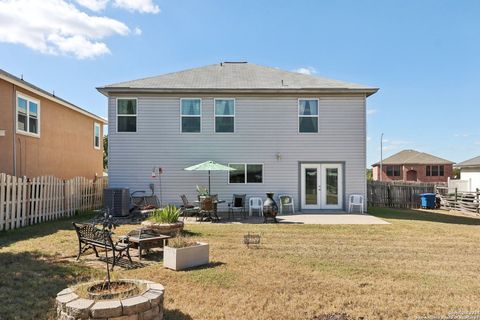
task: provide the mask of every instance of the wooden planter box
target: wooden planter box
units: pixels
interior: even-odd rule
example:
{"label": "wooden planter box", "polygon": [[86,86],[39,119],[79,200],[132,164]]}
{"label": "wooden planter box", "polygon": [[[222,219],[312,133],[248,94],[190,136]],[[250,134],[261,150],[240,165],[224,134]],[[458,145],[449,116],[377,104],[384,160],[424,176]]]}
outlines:
{"label": "wooden planter box", "polygon": [[163,257],[164,263],[164,267],[172,269],[176,271],[198,266],[204,265],[209,263],[209,245],[206,243],[198,242],[197,245],[188,247],[180,248],[174,248],[166,246],[164,248]]}

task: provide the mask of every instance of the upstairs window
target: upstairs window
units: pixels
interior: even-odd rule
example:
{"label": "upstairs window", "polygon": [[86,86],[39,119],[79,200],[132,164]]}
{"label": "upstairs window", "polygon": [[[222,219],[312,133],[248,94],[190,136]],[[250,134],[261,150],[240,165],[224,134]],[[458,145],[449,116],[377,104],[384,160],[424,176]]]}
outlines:
{"label": "upstairs window", "polygon": [[201,99],[192,99],[181,99],[181,133],[201,133]]}
{"label": "upstairs window", "polygon": [[17,95],[17,132],[21,133],[25,133],[30,135],[39,136],[39,118],[40,106],[39,101],[28,97],[23,95]]}
{"label": "upstairs window", "polygon": [[298,99],[298,110],[299,132],[302,133],[317,133],[318,131],[319,112],[318,105],[318,99]]}
{"label": "upstairs window", "polygon": [[235,113],[235,99],[215,99],[215,133],[234,133]]}
{"label": "upstairs window", "polygon": [[229,171],[229,183],[234,184],[239,184],[237,183],[243,184],[248,183],[246,184],[255,183],[263,183],[263,164],[241,164],[238,163],[234,164],[229,164],[229,166],[237,170]]}
{"label": "upstairs window", "polygon": [[137,99],[133,98],[117,98],[117,132],[137,132]]}
{"label": "upstairs window", "polygon": [[390,165],[386,167],[387,176],[392,177],[400,177],[401,167],[397,165]]}
{"label": "upstairs window", "polygon": [[98,123],[94,123],[94,148],[96,149],[100,149],[100,133],[100,124]]}
{"label": "upstairs window", "polygon": [[444,166],[442,165],[427,165],[426,168],[426,176],[444,176]]}

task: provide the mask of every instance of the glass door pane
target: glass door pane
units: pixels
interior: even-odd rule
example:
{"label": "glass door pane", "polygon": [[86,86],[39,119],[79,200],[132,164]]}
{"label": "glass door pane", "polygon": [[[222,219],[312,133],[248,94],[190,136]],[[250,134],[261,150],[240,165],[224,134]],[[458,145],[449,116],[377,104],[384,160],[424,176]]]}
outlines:
{"label": "glass door pane", "polygon": [[339,198],[338,177],[338,168],[326,168],[326,204],[329,205],[337,205],[339,202]]}
{"label": "glass door pane", "polygon": [[342,164],[322,164],[321,177],[322,186],[321,187],[321,209],[342,209],[343,205],[343,191]]}
{"label": "glass door pane", "polygon": [[305,204],[308,205],[317,205],[318,201],[318,195],[317,191],[318,185],[318,172],[317,168],[305,168]]}

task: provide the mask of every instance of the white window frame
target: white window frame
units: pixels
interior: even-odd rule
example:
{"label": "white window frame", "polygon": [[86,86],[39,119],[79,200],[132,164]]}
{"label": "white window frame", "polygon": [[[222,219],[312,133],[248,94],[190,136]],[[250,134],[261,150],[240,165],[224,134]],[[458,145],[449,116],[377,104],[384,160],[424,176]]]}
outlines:
{"label": "white window frame", "polygon": [[[214,98],[214,103],[213,107],[214,115],[214,133],[217,134],[234,134],[236,131],[236,99],[234,98]],[[234,110],[233,115],[216,115],[216,101],[219,100],[233,100],[234,107],[233,112]],[[232,117],[233,119],[233,132],[217,132],[216,129],[216,125],[217,117]]]}
{"label": "white window frame", "polygon": [[[95,122],[94,121],[93,136],[93,144],[95,149],[100,150],[101,148],[102,139],[101,138],[101,127],[99,123]],[[98,146],[96,146],[96,134],[96,128],[98,128],[99,136],[98,142],[99,142]]]}
{"label": "white window frame", "polygon": [[[180,133],[183,134],[201,134],[203,130],[203,124],[202,126],[203,118],[202,120],[203,107],[203,103],[202,98],[192,97],[187,97],[183,98],[180,98],[179,106],[180,122]],[[182,101],[185,100],[200,100],[200,114],[198,115],[183,115],[182,112]],[[200,131],[198,132],[183,132],[182,119],[184,117],[199,117],[200,119]]]}
{"label": "white window frame", "polygon": [[[41,119],[41,109],[40,100],[31,97],[25,94],[17,92],[16,95],[16,121],[15,119],[16,127],[16,133],[33,137],[40,138],[40,131],[41,127],[40,123]],[[27,131],[24,131],[19,129],[18,118],[18,109],[19,111],[18,102],[18,98],[21,98],[27,101],[27,111],[26,115],[27,121],[26,125]],[[33,133],[29,132],[29,116],[30,112],[29,107],[29,102],[33,102],[37,104],[37,125],[38,131],[37,133]]]}
{"label": "white window frame", "polygon": [[[116,133],[123,134],[133,134],[138,133],[138,112],[139,106],[137,97],[117,97],[115,100],[115,110],[116,128]],[[132,132],[120,131],[118,131],[118,117],[123,117],[121,116],[135,117],[136,123],[136,131]],[[136,111],[135,115],[118,114],[118,101],[120,100],[136,100]]]}
{"label": "white window frame", "polygon": [[[230,172],[232,171],[228,171],[227,182],[227,184],[237,185],[248,184],[255,185],[259,185],[264,184],[265,180],[265,174],[264,167],[264,163],[251,163],[235,162],[231,162],[233,163],[228,163],[228,166],[233,165],[244,165],[245,179],[244,183],[230,183]],[[247,165],[261,165],[262,167],[262,182],[258,183],[252,182],[247,182],[247,178],[248,174],[247,169]]]}
{"label": "white window frame", "polygon": [[[320,107],[319,98],[298,98],[297,101],[297,121],[298,133],[301,134],[318,134],[320,131],[319,121]],[[317,119],[317,132],[300,132],[300,117],[316,117]],[[317,101],[317,115],[300,115],[300,101],[302,100],[313,100]]]}

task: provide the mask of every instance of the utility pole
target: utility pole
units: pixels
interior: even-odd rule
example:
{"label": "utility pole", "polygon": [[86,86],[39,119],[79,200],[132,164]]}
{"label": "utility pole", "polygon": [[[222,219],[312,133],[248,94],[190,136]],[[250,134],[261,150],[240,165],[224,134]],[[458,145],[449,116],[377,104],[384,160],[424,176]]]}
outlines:
{"label": "utility pole", "polygon": [[378,180],[383,181],[383,139],[384,133],[381,133],[380,148],[380,179]]}

